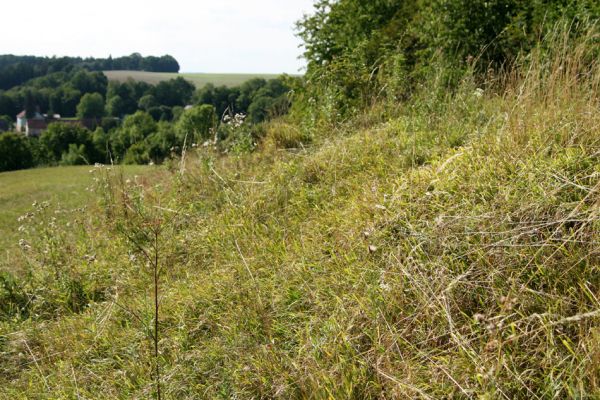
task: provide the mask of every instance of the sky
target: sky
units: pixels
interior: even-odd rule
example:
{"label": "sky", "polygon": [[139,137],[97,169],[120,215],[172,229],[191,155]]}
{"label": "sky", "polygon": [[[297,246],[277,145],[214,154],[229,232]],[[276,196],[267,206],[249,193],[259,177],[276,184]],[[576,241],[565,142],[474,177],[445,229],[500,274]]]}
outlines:
{"label": "sky", "polygon": [[313,0],[107,0],[92,2],[77,0],[54,0],[50,2],[38,0],[29,0],[25,2],[9,1],[2,5],[3,18],[0,24],[0,54],[48,56],[115,57],[138,52],[145,56],[170,54],[180,62],[181,72],[240,73],[299,73],[306,63],[298,58],[302,52],[300,39],[295,36],[294,22],[311,12]]}

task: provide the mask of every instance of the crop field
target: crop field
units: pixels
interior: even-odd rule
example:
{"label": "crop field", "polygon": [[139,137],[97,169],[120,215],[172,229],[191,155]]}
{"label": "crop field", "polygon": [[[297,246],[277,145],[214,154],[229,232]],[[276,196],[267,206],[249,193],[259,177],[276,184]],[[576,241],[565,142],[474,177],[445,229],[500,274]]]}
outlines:
{"label": "crop field", "polygon": [[110,81],[124,81],[130,78],[135,80],[142,81],[152,84],[156,84],[162,81],[172,79],[178,77],[182,77],[193,83],[198,88],[202,87],[210,82],[216,86],[226,85],[224,86],[237,86],[253,78],[257,78],[272,79],[280,76],[276,74],[227,74],[205,73],[160,73],[141,71],[103,71]]}
{"label": "crop field", "polygon": [[[0,173],[0,248],[2,252],[0,258],[10,257],[10,252],[14,250],[18,243],[19,216],[31,211],[33,203],[49,202],[53,208],[74,208],[81,207],[89,203],[93,198],[90,192],[85,189],[92,184],[92,178],[89,172],[92,167],[88,166],[73,166],[65,167],[42,168]],[[124,170],[125,174],[130,175],[143,172],[150,167],[144,166],[125,166]]]}

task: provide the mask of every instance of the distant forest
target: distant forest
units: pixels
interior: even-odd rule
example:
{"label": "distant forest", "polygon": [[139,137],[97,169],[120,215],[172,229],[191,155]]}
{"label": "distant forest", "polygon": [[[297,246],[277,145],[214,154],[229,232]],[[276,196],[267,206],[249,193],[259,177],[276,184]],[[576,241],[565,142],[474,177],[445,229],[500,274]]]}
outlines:
{"label": "distant forest", "polygon": [[[289,93],[299,78],[285,77],[268,80],[256,78],[234,87],[207,85],[199,89],[181,76],[154,85],[131,79],[124,82],[110,81],[102,71],[114,69],[178,72],[179,64],[171,56],[155,57],[143,57],[136,53],[130,56],[112,59],[55,58],[0,56],[0,80],[6,88],[0,88],[0,171],[11,170],[43,165],[64,165],[119,162],[143,164],[159,163],[184,146],[218,140],[223,151],[239,151],[251,149],[261,133],[260,124],[272,117],[287,113],[290,103]],[[28,137],[22,132],[16,132],[15,116],[23,110],[27,119],[35,118],[42,119],[45,126],[39,137]]]}
{"label": "distant forest", "polygon": [[0,90],[6,90],[22,84],[31,79],[58,72],[69,72],[77,68],[83,68],[92,71],[119,70],[134,70],[154,72],[179,72],[180,66],[176,59],[169,55],[144,57],[138,53],[116,58],[103,58],[59,57],[18,56],[14,55],[0,55]]}

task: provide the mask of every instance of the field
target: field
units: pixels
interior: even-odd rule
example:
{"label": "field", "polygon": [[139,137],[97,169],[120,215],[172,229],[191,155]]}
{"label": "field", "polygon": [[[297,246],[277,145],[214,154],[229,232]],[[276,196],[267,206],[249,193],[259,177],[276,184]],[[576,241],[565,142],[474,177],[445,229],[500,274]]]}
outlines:
{"label": "field", "polygon": [[103,71],[110,81],[124,81],[129,78],[146,82],[152,84],[156,84],[162,81],[172,79],[178,77],[182,77],[192,82],[195,86],[199,88],[207,84],[211,83],[217,86],[225,85],[226,86],[237,86],[250,79],[255,78],[273,79],[280,75],[274,74],[230,74],[196,73],[158,73],[142,71]]}
{"label": "field", "polygon": [[[80,207],[88,203],[91,199],[90,193],[84,189],[92,184],[90,173],[91,166],[77,166],[75,167],[64,167],[44,168],[0,173],[0,248],[3,249],[0,260],[10,256],[9,252],[15,248],[18,242],[19,216],[31,211],[33,202],[50,202],[53,208],[71,208]],[[127,174],[133,174],[141,172],[148,168],[143,166],[129,166],[124,168]]]}

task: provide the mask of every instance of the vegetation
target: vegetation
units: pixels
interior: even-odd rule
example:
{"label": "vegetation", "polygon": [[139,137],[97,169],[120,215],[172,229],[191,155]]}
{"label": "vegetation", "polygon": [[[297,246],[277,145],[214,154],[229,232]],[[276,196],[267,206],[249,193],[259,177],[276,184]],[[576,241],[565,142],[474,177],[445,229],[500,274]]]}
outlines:
{"label": "vegetation", "polygon": [[[206,130],[221,104],[199,105],[182,112],[176,124],[156,120],[143,110],[130,115],[109,139],[128,160],[146,159],[171,138],[208,140],[176,149],[155,172],[128,178],[116,167],[95,166],[90,176],[96,204],[85,210],[65,210],[36,202],[18,218],[19,253],[4,264],[0,278],[0,395],[9,398],[137,398],[313,398],[317,399],[446,398],[596,398],[600,396],[598,360],[600,353],[600,114],[600,78],[598,14],[592,2],[413,2],[318,1],[315,14],[302,21],[310,70],[302,82],[292,81],[291,112],[261,124],[249,125],[241,114],[228,115],[214,131]],[[490,34],[510,31],[516,21],[525,21],[520,29],[529,35],[518,46],[502,44],[486,55]],[[462,35],[441,29],[449,18],[482,24],[476,32],[462,31]],[[226,101],[251,106],[241,89]],[[559,20],[556,12],[575,10],[575,19]],[[433,43],[427,41],[430,25],[440,30]],[[536,16],[544,9],[549,26]],[[221,92],[211,87],[195,96]],[[461,56],[482,49],[467,62]],[[143,106],[152,108],[154,99],[144,98]]]}
{"label": "vegetation", "polygon": [[[215,137],[223,142],[222,151],[237,146],[241,140],[246,143],[242,146],[249,149],[261,130],[249,125],[260,124],[270,118],[287,114],[290,104],[288,93],[291,87],[296,84],[296,78],[284,77],[267,81],[261,78],[254,78],[237,87],[207,85],[195,92],[193,85],[180,77],[172,80],[160,82],[156,86],[130,80],[123,83],[98,81],[98,74],[79,70],[70,80],[57,89],[47,89],[58,91],[70,91],[74,85],[86,88],[76,93],[85,93],[78,102],[72,101],[76,107],[77,115],[83,122],[75,125],[72,121],[53,121],[40,138],[16,138],[12,133],[0,142],[0,158],[6,155],[4,163],[0,163],[0,171],[20,169],[40,165],[72,165],[100,163],[124,163],[133,164],[161,163],[177,149],[182,149]],[[236,115],[247,115],[248,119],[241,138],[232,132],[227,123]],[[30,92],[26,92],[26,101],[37,98]],[[39,108],[31,103],[30,113],[35,114],[34,109]],[[19,143],[19,152],[10,155]],[[54,112],[48,108],[47,112],[50,116]],[[22,157],[24,151],[30,152]]]}
{"label": "vegetation", "polygon": [[[0,173],[0,247],[3,251],[0,255],[2,268],[4,272],[4,265],[11,265],[19,255],[18,243],[21,233],[17,230],[21,224],[18,220],[19,216],[26,214],[31,208],[32,203],[49,201],[53,209],[73,210],[94,202],[94,198],[91,192],[85,189],[91,186],[89,165],[79,167],[65,167],[39,168],[22,171]],[[123,171],[128,178],[149,172],[149,167],[143,166],[125,166]],[[62,222],[66,223],[69,221],[67,217]],[[60,216],[63,214],[56,214],[53,216]]]}
{"label": "vegetation", "polygon": [[42,57],[28,56],[0,55],[0,90],[6,90],[20,85],[32,79],[59,72],[68,72],[76,68],[80,68],[92,71],[115,70],[132,70],[162,72],[171,72],[178,73],[180,64],[171,56],[167,55],[160,57],[151,56],[143,57],[138,53],[134,53],[129,56],[103,59],[66,57]]}

